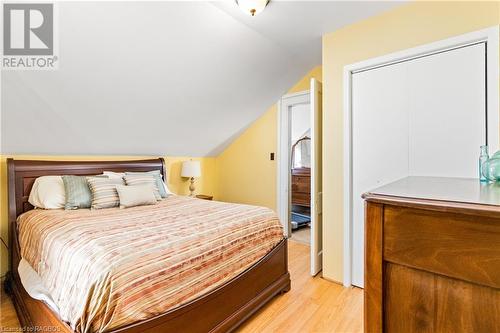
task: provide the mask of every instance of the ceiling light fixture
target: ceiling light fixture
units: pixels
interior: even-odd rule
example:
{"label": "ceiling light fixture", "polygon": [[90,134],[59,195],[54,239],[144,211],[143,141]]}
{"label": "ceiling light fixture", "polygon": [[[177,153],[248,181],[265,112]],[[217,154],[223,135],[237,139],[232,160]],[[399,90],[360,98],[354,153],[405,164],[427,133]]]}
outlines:
{"label": "ceiling light fixture", "polygon": [[250,16],[255,16],[261,12],[262,12],[269,2],[271,0],[235,0],[240,9],[246,13],[252,15]]}

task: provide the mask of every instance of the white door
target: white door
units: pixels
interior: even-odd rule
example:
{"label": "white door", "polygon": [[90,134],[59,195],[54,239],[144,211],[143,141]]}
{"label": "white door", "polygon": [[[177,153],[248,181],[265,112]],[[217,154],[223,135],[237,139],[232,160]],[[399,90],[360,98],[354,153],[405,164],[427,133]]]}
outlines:
{"label": "white door", "polygon": [[311,275],[314,276],[322,269],[322,181],[322,84],[315,79],[311,79],[310,99],[311,129],[311,219],[311,238],[310,242],[311,258],[311,268],[310,266]]}
{"label": "white door", "polygon": [[478,166],[479,146],[486,143],[486,118],[485,105],[486,95],[485,84],[486,80],[485,63],[485,43],[479,44],[415,60],[408,63],[408,85],[409,98],[407,106],[409,111],[409,175],[420,176],[436,176],[478,178]]}
{"label": "white door", "polygon": [[364,204],[361,194],[384,184],[410,175],[417,176],[478,177],[479,146],[486,143],[486,98],[485,43],[480,43],[352,74],[352,153],[352,186],[351,191],[352,245],[352,284],[363,288],[364,272]]}
{"label": "white door", "polygon": [[364,264],[364,202],[361,197],[364,192],[408,175],[408,158],[407,154],[408,146],[408,113],[404,112],[407,99],[406,91],[399,91],[399,84],[404,81],[405,71],[400,65],[369,71],[353,75],[352,85],[353,89],[352,116],[352,199],[352,233],[353,237],[352,266],[352,284],[363,288]]}

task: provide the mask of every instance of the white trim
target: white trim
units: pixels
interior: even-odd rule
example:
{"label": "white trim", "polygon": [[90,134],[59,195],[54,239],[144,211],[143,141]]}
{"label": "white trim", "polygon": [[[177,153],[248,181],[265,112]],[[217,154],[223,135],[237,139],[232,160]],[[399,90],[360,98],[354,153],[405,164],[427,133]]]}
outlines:
{"label": "white trim", "polygon": [[344,92],[343,96],[344,140],[343,154],[344,162],[344,218],[343,267],[344,271],[343,278],[343,286],[351,286],[352,280],[352,225],[351,221],[352,209],[351,196],[352,182],[351,161],[352,139],[351,135],[352,123],[351,100],[352,96],[351,85],[353,72],[368,70],[372,68],[391,64],[460,47],[481,42],[487,42],[487,79],[488,109],[496,112],[488,112],[488,142],[491,154],[497,150],[500,142],[499,127],[499,84],[498,80],[499,74],[499,26],[489,28],[469,33],[409,49],[370,59],[345,66],[343,82]]}
{"label": "white trim", "polygon": [[288,236],[288,229],[284,227],[288,225],[284,220],[286,215],[283,211],[284,204],[282,200],[283,197],[281,191],[283,181],[281,176],[281,172],[282,166],[280,161],[282,152],[282,142],[281,124],[282,120],[281,111],[281,104],[282,102],[280,98],[277,104],[277,152],[276,161],[277,165],[276,170],[276,212],[278,215],[278,217],[283,226],[283,231],[285,236]]}
{"label": "white trim", "polygon": [[487,101],[488,105],[488,111],[495,110],[498,112],[488,112],[488,142],[490,149],[490,153],[492,154],[500,148],[500,116],[499,112],[500,108],[499,99],[499,77],[500,73],[499,66],[500,31],[498,26],[488,29],[489,34],[486,39],[487,43],[487,73],[488,97]]}
{"label": "white trim", "polygon": [[351,162],[352,140],[351,135],[352,127],[351,98],[352,96],[351,91],[352,71],[347,71],[344,67],[344,77],[343,82],[344,92],[344,116],[344,126],[343,131],[344,137],[343,162],[344,178],[344,205],[343,209],[344,213],[343,252],[344,250],[343,275],[343,284],[346,288],[352,285],[352,249],[351,245],[352,241],[352,225],[351,220],[352,210],[351,197],[352,181]]}
{"label": "white trim", "polygon": [[283,226],[285,236],[290,237],[291,231],[289,217],[290,195],[289,189],[290,179],[290,153],[289,149],[290,137],[290,125],[289,108],[294,105],[306,104],[310,103],[310,99],[309,90],[296,93],[288,94],[282,97],[278,104],[277,139],[277,212],[279,218]]}
{"label": "white trim", "polygon": [[[305,95],[309,95],[310,91],[311,90],[306,90],[297,92],[293,93],[290,93],[283,96],[282,96],[281,100],[304,96]],[[296,103],[299,104],[301,103]]]}

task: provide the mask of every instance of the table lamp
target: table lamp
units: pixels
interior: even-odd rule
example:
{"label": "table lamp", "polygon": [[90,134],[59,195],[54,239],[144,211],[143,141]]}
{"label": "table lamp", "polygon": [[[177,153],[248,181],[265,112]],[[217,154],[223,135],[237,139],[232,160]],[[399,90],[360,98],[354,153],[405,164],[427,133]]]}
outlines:
{"label": "table lamp", "polygon": [[191,161],[184,161],[182,164],[181,177],[190,178],[190,184],[189,188],[190,192],[190,196],[193,197],[195,189],[194,180],[195,177],[200,177],[201,173],[200,161],[195,161],[189,160]]}

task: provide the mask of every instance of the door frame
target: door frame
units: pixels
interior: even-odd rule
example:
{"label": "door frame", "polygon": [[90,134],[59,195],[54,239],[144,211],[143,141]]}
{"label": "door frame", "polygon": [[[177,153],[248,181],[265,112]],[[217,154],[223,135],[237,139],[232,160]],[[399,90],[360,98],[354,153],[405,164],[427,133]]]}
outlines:
{"label": "door frame", "polygon": [[487,110],[496,110],[496,112],[487,112],[487,138],[491,153],[497,151],[499,144],[499,85],[498,81],[499,75],[499,25],[481,30],[472,32],[416,47],[359,62],[345,66],[343,72],[343,116],[344,120],[343,129],[343,174],[344,178],[343,217],[343,285],[347,287],[352,285],[352,252],[353,248],[352,239],[352,140],[352,75],[357,72],[368,70],[414,59],[479,43],[485,42],[487,46],[486,50],[487,64],[486,81],[487,87],[486,92],[487,96],[486,103]]}
{"label": "door frame", "polygon": [[284,95],[280,100],[278,104],[277,139],[277,197],[276,199],[278,216],[283,226],[285,237],[291,237],[291,223],[289,217],[289,212],[291,201],[290,185],[291,179],[290,171],[291,165],[290,147],[289,146],[291,133],[290,128],[291,123],[290,108],[295,105],[310,104],[310,91],[306,90],[300,92]]}

